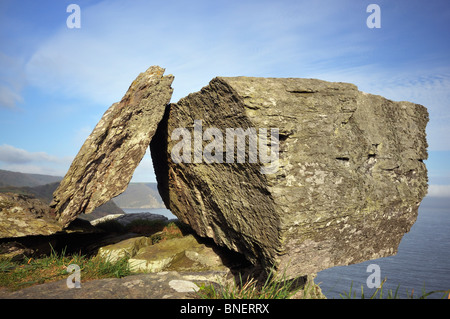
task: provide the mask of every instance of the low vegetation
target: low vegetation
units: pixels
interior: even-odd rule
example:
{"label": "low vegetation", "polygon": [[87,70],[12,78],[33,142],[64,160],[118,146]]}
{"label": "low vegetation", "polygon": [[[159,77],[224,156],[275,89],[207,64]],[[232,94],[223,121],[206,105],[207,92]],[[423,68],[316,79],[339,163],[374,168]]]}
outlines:
{"label": "low vegetation", "polygon": [[[80,254],[68,254],[64,251],[58,253],[52,249],[51,255],[38,258],[25,258],[19,261],[0,260],[0,286],[14,291],[37,284],[41,284],[66,279],[70,276],[66,269],[71,263],[79,266],[82,272],[83,281],[107,278],[120,278],[132,274],[129,268],[127,257],[113,262],[104,257],[98,256],[88,256]],[[270,272],[265,281],[261,282],[251,277],[245,280],[240,275],[237,283],[229,283],[221,285],[215,284],[201,284],[196,298],[207,299],[281,299],[296,298],[311,299],[324,298],[318,285],[308,281],[304,284],[301,279],[287,280],[284,275],[275,279],[274,272]],[[125,227],[113,219],[98,226],[110,232],[133,232],[150,237],[154,244],[173,238],[179,238],[193,231],[187,226],[177,221],[168,223],[160,220],[153,221],[143,220],[136,220]],[[341,299],[398,299],[406,297],[400,296],[400,285],[394,290],[387,290],[383,288],[386,278],[375,292],[367,294],[362,285],[360,292],[351,285],[349,291],[345,291],[340,294]],[[450,298],[450,291],[435,291],[427,292],[423,289],[421,295],[413,291],[405,293],[407,299],[425,299],[432,295],[435,297],[438,293],[444,298]]]}
{"label": "low vegetation", "polygon": [[[106,278],[120,278],[131,274],[126,257],[112,263],[107,257],[83,255],[79,253],[75,254],[66,254],[65,250],[59,253],[52,249],[50,255],[37,258],[30,258],[26,257],[20,261],[0,260],[0,287],[4,287],[11,290],[17,290],[37,284],[41,284],[66,279],[69,275],[66,268],[71,264],[75,264],[79,266],[82,273],[83,281]],[[106,231],[119,233],[134,232],[143,235],[150,236],[153,244],[173,238],[178,238],[191,231],[187,226],[177,221],[168,223],[160,220],[151,221],[145,220],[136,220],[126,226],[122,225],[116,221],[112,220],[99,225],[100,228]]]}
{"label": "low vegetation", "polygon": [[75,264],[79,266],[83,274],[83,281],[87,281],[97,279],[114,277],[119,278],[131,274],[126,259],[122,259],[112,263],[104,258],[97,256],[89,258],[86,256],[78,254],[66,255],[64,251],[58,255],[53,249],[51,255],[36,259],[32,258],[16,261],[0,261],[0,286],[13,290],[18,290],[30,286],[65,279],[68,277],[67,267],[71,264]]}
{"label": "low vegetation", "polygon": [[244,282],[240,274],[238,283],[226,284],[221,285],[215,284],[201,284],[197,296],[202,299],[288,299],[293,297],[305,299],[315,299],[324,298],[320,291],[320,288],[312,282],[308,281],[305,283],[304,278],[299,278],[287,280],[284,273],[279,279],[274,277],[275,272],[271,271],[264,282],[262,284],[254,278],[250,277]]}
{"label": "low vegetation", "polygon": [[427,292],[424,287],[421,294],[414,294],[414,289],[410,292],[406,290],[406,298],[400,297],[400,286],[399,284],[395,290],[390,289],[386,291],[383,287],[387,279],[384,279],[379,287],[373,293],[368,295],[364,293],[364,288],[361,284],[361,290],[360,294],[355,290],[353,288],[353,282],[351,283],[349,291],[341,293],[340,296],[343,299],[426,299],[432,295],[440,295],[442,299],[446,298],[450,299],[450,290],[439,290]]}

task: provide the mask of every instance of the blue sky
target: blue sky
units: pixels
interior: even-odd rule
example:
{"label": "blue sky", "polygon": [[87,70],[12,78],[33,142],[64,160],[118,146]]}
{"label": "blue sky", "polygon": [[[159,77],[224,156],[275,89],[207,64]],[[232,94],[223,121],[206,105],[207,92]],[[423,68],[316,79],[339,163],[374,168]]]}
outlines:
{"label": "blue sky", "polygon": [[[431,196],[450,196],[450,40],[450,4],[447,0],[419,1],[415,0],[377,1],[346,0],[274,1],[220,1],[113,1],[20,1],[0,0],[0,169],[43,174],[64,175],[84,141],[108,107],[122,97],[135,77],[152,65],[159,65],[175,76],[173,102],[203,87],[215,76],[301,77],[354,83],[364,92],[378,94],[397,101],[404,100],[426,105],[431,115],[427,130],[430,156],[428,162]],[[155,181],[149,153],[135,172],[133,181]],[[67,6],[72,3],[79,5],[81,12],[81,29],[71,29],[66,26]],[[367,5],[378,4],[381,10],[381,29],[367,28]]]}

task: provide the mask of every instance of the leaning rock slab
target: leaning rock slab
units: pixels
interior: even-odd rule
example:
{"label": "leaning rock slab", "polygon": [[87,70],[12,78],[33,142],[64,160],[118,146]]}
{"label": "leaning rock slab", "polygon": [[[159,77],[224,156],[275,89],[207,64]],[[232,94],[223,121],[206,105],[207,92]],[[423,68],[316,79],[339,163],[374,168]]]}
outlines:
{"label": "leaning rock slab", "polygon": [[[199,235],[212,238],[216,243],[242,253],[252,262],[285,269],[287,276],[309,275],[334,266],[351,264],[395,254],[401,239],[416,220],[419,204],[427,192],[427,171],[423,160],[427,159],[427,146],[425,130],[428,120],[426,107],[408,102],[394,102],[379,96],[359,92],[355,85],[310,79],[221,78],[214,79],[199,92],[191,94],[170,106],[151,144],[151,150],[160,192],[165,204],[181,221],[189,224]],[[251,136],[258,153],[257,161],[250,157],[250,147],[247,136],[246,149],[239,148],[232,137],[230,146],[225,144],[228,138],[227,132],[230,128],[235,130],[240,128]],[[264,156],[265,145],[277,156],[268,161]],[[267,129],[267,142],[262,139],[261,129]],[[239,161],[238,150],[245,154],[245,161]],[[250,135],[253,127],[257,135]]]}
{"label": "leaning rock slab", "polygon": [[63,226],[67,226],[78,214],[91,212],[97,207],[123,192],[127,187],[135,169],[142,159],[169,102],[173,91],[171,87],[174,78],[171,74],[163,77],[164,69],[157,66],[152,66],[145,72],[140,74],[133,82],[120,102],[113,104],[105,113],[91,134],[86,140],[58,188],[53,195],[53,201],[51,205]]}

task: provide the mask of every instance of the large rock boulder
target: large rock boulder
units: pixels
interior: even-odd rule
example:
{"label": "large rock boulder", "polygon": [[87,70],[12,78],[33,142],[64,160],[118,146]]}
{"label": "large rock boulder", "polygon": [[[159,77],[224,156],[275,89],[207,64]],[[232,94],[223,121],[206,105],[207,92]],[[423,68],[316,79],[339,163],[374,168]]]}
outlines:
{"label": "large rock boulder", "polygon": [[[408,102],[394,102],[382,97],[361,92],[353,84],[333,83],[311,79],[279,79],[242,77],[230,78],[219,77],[214,79],[199,92],[191,94],[169,107],[151,144],[152,156],[160,192],[167,207],[182,221],[189,224],[199,235],[213,238],[216,243],[242,253],[253,262],[285,269],[288,276],[311,274],[330,267],[355,263],[395,254],[401,239],[416,220],[419,204],[427,192],[427,172],[423,160],[427,159],[426,125],[429,119],[426,107]],[[243,149],[241,141],[245,141],[247,147]]]}
{"label": "large rock boulder", "polygon": [[120,102],[113,104],[105,113],[91,134],[86,140],[58,188],[53,195],[53,201],[51,205],[62,225],[67,226],[78,214],[91,212],[97,207],[123,192],[129,184],[135,169],[142,159],[169,102],[173,91],[171,87],[174,77],[171,75],[163,76],[165,70],[157,66],[152,66],[135,79]]}

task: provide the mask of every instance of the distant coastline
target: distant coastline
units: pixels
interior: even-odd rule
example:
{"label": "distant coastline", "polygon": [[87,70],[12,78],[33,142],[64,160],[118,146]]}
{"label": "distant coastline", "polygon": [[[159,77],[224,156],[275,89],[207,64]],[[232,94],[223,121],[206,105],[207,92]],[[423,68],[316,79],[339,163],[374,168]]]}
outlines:
{"label": "distant coastline", "polygon": [[122,209],[138,210],[153,209],[166,209],[165,206],[161,205],[162,206],[129,206],[131,207],[118,206]]}
{"label": "distant coastline", "polygon": [[173,215],[171,211],[166,208],[121,208],[126,214],[135,213],[150,213],[163,215],[169,219],[176,219],[178,218],[174,215]]}

